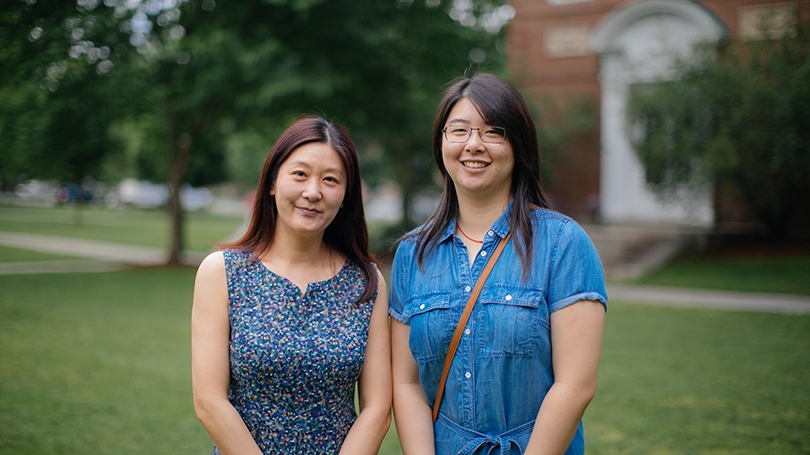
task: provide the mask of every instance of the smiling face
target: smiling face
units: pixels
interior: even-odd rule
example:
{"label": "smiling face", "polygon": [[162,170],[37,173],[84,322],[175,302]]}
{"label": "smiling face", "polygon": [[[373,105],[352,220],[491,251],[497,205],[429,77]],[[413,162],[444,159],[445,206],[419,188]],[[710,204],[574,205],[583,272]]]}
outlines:
{"label": "smiling face", "polygon": [[346,170],[338,152],[328,144],[317,142],[312,142],[301,146],[292,152],[279,168],[277,176],[270,194],[274,196],[278,215],[276,221],[277,234],[286,235],[308,236],[315,234],[322,236],[324,231],[335,218],[343,202],[346,190]]}
{"label": "smiling face", "polygon": [[[462,143],[448,141],[445,135],[442,141],[442,157],[444,166],[453,182],[459,197],[478,197],[509,199],[510,195],[512,173],[514,166],[514,154],[508,136],[503,143],[489,143],[483,142],[477,130],[473,130],[469,139]],[[469,98],[461,98],[451,110],[443,127],[462,126],[472,128],[482,128],[501,125],[488,125]]]}

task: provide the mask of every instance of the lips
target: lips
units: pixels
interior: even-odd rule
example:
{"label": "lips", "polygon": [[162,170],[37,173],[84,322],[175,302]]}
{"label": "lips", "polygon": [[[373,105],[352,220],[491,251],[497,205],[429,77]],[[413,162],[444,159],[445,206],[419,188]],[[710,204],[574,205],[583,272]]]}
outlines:
{"label": "lips", "polygon": [[465,167],[472,168],[477,168],[475,169],[487,167],[489,163],[478,161],[463,161],[462,163]]}
{"label": "lips", "polygon": [[296,207],[305,214],[310,215],[317,215],[321,213],[321,211],[315,209],[303,207]]}

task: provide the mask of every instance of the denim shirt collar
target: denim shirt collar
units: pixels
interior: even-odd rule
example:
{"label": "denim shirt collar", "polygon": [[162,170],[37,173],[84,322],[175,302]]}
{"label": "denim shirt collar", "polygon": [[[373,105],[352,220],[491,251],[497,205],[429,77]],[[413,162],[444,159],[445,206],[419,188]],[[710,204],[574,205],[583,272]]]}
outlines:
{"label": "denim shirt collar", "polygon": [[[505,237],[510,231],[509,222],[514,201],[513,199],[510,199],[509,203],[504,211],[492,225],[490,229],[497,235],[499,239]],[[453,236],[456,230],[457,217],[453,217],[448,224],[445,230],[439,238],[439,243],[442,243]]]}

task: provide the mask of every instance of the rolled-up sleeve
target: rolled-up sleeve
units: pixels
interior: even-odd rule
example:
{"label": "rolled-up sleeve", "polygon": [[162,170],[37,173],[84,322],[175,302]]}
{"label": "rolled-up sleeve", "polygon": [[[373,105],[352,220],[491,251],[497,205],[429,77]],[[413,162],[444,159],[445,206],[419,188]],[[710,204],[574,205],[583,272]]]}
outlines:
{"label": "rolled-up sleeve", "polygon": [[607,295],[603,268],[595,246],[587,234],[579,225],[572,221],[560,224],[552,256],[551,266],[549,270],[547,299],[549,306],[549,311],[553,312],[582,300],[599,301],[607,309]]}
{"label": "rolled-up sleeve", "polygon": [[404,316],[404,304],[407,299],[406,295],[407,283],[410,272],[409,268],[415,261],[413,256],[414,252],[414,243],[403,239],[398,246],[395,255],[392,266],[389,291],[389,313],[391,317],[405,324],[409,324],[411,318]]}

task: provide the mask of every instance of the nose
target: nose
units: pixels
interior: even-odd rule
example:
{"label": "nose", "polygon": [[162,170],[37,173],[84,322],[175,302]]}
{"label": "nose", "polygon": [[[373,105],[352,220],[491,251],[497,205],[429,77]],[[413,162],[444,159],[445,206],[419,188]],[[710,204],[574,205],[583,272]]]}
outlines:
{"label": "nose", "polygon": [[316,179],[310,179],[306,184],[302,193],[302,196],[306,199],[312,201],[319,201],[322,197],[320,186],[320,182]]}
{"label": "nose", "polygon": [[465,149],[471,153],[481,152],[483,150],[484,144],[481,138],[480,131],[476,129],[472,130],[469,138],[465,144]]}

